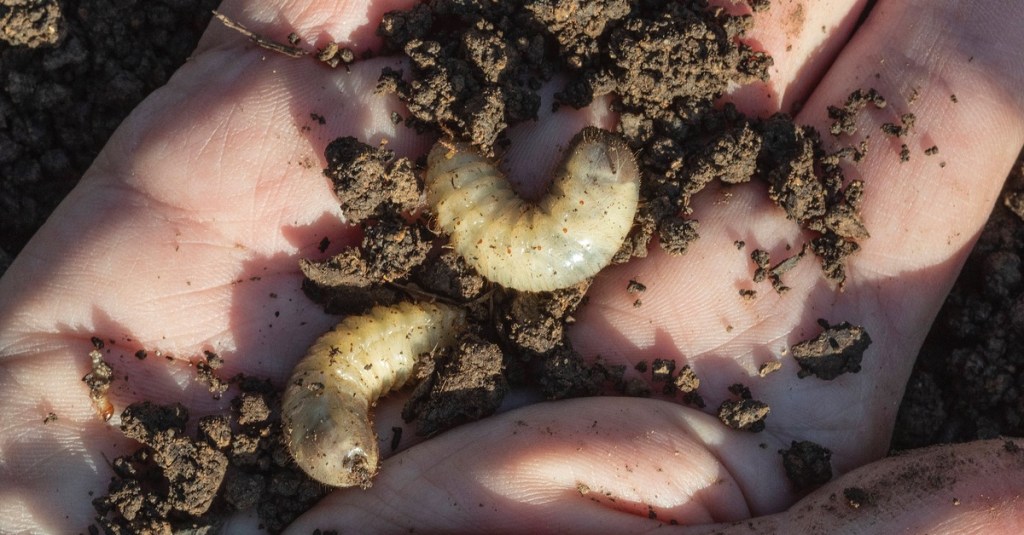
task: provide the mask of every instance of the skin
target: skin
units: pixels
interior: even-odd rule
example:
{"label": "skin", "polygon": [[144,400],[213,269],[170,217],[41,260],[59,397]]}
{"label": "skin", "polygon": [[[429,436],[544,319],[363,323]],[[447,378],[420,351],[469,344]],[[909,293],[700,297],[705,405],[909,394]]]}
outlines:
{"label": "skin", "polygon": [[[1021,1],[878,0],[864,25],[852,33],[865,1],[833,0],[805,5],[777,0],[749,38],[776,58],[770,85],[744,89],[732,97],[744,111],[764,114],[804,103],[797,122],[827,128],[826,105],[841,103],[854,88],[873,86],[889,99],[890,110],[859,116],[860,132],[871,132],[869,159],[847,173],[868,183],[862,214],[872,236],[849,264],[849,281],[842,293],[824,283],[814,262],[803,261],[785,279],[794,290],[779,298],[765,284],[751,303],[738,298],[737,289],[750,287],[751,263],[730,246],[738,238],[782,257],[786,245],[803,243],[799,231],[753,186],[702,193],[693,207],[703,235],[684,257],[672,258],[654,250],[649,258],[601,274],[571,336],[581,352],[629,363],[656,357],[684,360],[698,372],[709,407],[717,407],[730,383],[743,382],[773,408],[766,431],[757,435],[726,430],[708,414],[664,400],[599,398],[528,404],[408,447],[387,462],[372,489],[334,492],[291,526],[297,534],[344,525],[350,531],[475,531],[646,531],[677,519],[681,533],[776,531],[805,532],[1019,532],[1024,518],[1020,495],[1024,461],[997,441],[951,446],[883,460],[895,414],[918,347],[978,233],[1024,140],[1023,35],[1016,26]],[[372,144],[384,138],[402,156],[422,155],[433,141],[392,126],[387,118],[400,104],[370,91],[386,59],[359,63],[348,73],[271,54],[215,23],[187,65],[131,114],[75,189],[0,280],[0,525],[9,531],[82,532],[93,516],[88,493],[102,494],[111,474],[106,462],[133,446],[96,416],[80,378],[87,372],[91,335],[115,341],[107,357],[130,382],[115,382],[111,398],[118,410],[136,399],[185,403],[195,417],[227,408],[194,382],[187,360],[207,348],[224,356],[223,378],[242,372],[283,380],[311,342],[338,321],[311,306],[299,290],[298,258],[321,256],[316,245],[329,235],[334,253],[352,238],[321,174],[323,146],[338,135],[354,135]],[[308,46],[335,41],[359,51],[376,46],[372,29],[382,12],[409,4],[405,1],[298,2],[225,2],[221,10],[254,31],[282,38],[294,30]],[[796,378],[792,361],[764,380],[750,378],[762,361],[778,357],[781,348],[817,333],[816,318],[862,323],[874,339],[861,372],[828,382]],[[554,148],[587,124],[612,128],[615,119],[600,103],[580,112],[565,111],[513,129],[507,169],[529,191],[559,158]],[[794,440],[812,440],[830,448],[837,481],[805,498],[790,490],[775,452]],[[899,164],[899,142],[878,134],[881,123],[908,109],[918,114],[909,163]],[[852,485],[872,491],[873,505],[855,510],[822,504]],[[379,407],[378,430],[399,424],[400,396]],[[639,310],[624,289],[631,277],[649,286]],[[172,355],[178,362],[130,357],[139,347]],[[243,514],[229,522],[229,531],[247,532],[257,521]],[[327,118],[323,127],[308,119],[311,111]],[[909,108],[905,100],[916,87],[919,99]],[[933,144],[941,148],[937,156],[922,155]],[[51,410],[59,420],[42,424]]]}

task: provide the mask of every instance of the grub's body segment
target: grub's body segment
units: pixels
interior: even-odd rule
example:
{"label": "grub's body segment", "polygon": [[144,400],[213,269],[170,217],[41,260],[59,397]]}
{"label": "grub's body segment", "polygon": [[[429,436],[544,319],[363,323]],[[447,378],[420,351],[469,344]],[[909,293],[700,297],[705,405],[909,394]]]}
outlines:
{"label": "grub's body segment", "polygon": [[548,291],[571,286],[592,276],[608,265],[630,231],[638,204],[639,190],[639,171],[632,153],[620,137],[596,128],[586,128],[574,138],[548,192],[535,204],[523,200],[513,190],[497,166],[469,145],[439,143],[430,151],[426,176],[427,198],[441,230],[449,236],[452,247],[485,277],[504,286],[525,291]]}
{"label": "grub's body segment", "polygon": [[465,326],[464,313],[458,309],[438,304],[402,303],[389,307],[375,307],[365,315],[348,317],[316,341],[295,368],[283,396],[282,417],[289,450],[300,467],[315,480],[337,487],[368,486],[379,465],[378,441],[372,427],[371,409],[381,395],[403,386],[412,375],[420,355],[452,343]]}

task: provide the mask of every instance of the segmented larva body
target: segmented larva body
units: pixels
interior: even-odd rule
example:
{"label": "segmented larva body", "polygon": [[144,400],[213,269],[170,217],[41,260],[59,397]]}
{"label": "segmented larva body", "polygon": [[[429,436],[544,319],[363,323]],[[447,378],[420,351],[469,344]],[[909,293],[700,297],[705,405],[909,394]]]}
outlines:
{"label": "segmented larva body", "polygon": [[379,455],[376,436],[373,430],[371,409],[383,394],[402,387],[412,375],[420,355],[452,343],[465,326],[464,311],[440,304],[401,303],[391,307],[375,307],[365,315],[348,317],[316,341],[295,368],[283,396],[282,419],[288,447],[297,464],[309,475],[320,482],[337,487],[368,486],[378,467]]}
{"label": "segmented larva body", "polygon": [[496,165],[468,144],[439,143],[430,151],[426,176],[427,198],[441,230],[449,236],[451,246],[484,277],[507,287],[525,291],[549,291],[574,285],[594,275],[609,263],[621,246],[632,225],[639,198],[639,170],[631,151],[620,136],[589,126],[573,139],[546,195],[536,203],[527,202],[518,196]]}

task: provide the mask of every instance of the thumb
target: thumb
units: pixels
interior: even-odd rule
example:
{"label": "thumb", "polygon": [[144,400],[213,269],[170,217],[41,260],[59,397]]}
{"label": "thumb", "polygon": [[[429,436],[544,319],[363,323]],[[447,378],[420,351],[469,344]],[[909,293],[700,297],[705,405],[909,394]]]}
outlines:
{"label": "thumb", "polygon": [[718,453],[718,446],[736,439],[735,434],[704,414],[665,402],[639,399],[589,398],[534,405],[456,429],[389,459],[370,490],[350,489],[333,492],[289,527],[291,534],[343,528],[356,532],[404,531],[447,532],[541,532],[580,533],[649,531],[666,524],[691,526],[684,533],[869,533],[965,533],[1019,533],[1024,523],[1024,507],[1019,498],[1024,486],[1024,449],[1009,441],[998,440],[927,448],[884,459],[853,471],[829,483],[781,513],[727,526],[750,516],[743,497],[753,483],[740,481],[737,475],[756,467],[771,480],[783,480],[780,454],[769,448],[746,460],[743,472],[735,470]]}

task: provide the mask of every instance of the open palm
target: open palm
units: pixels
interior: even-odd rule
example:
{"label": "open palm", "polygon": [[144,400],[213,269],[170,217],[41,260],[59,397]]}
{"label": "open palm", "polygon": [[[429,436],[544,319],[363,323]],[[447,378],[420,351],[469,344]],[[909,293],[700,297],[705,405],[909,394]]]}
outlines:
{"label": "open palm", "polygon": [[[727,430],[712,414],[665,400],[590,398],[521,407],[414,445],[391,460],[369,491],[336,491],[297,522],[296,531],[343,526],[356,530],[470,530],[486,525],[499,530],[640,531],[671,520],[684,524],[732,521],[783,511],[796,501],[776,453],[794,440],[812,440],[832,450],[835,471],[847,472],[883,456],[912,359],[982,225],[1024,138],[1024,100],[1021,96],[1024,38],[1013,26],[1021,2],[879,2],[851,38],[865,0],[833,0],[810,7],[781,1],[758,19],[750,38],[776,58],[770,85],[742,90],[733,98],[745,112],[766,114],[804,104],[796,122],[827,128],[826,105],[841,103],[854,88],[876,87],[899,110],[918,113],[909,162],[900,164],[898,140],[872,134],[868,159],[847,174],[867,182],[862,216],[872,235],[848,265],[849,282],[841,293],[830,286],[807,258],[785,277],[792,290],[782,296],[750,282],[749,250],[762,247],[779,258],[805,239],[756,185],[701,193],[694,205],[702,236],[683,257],[660,253],[600,273],[571,334],[577,350],[623,364],[666,357],[692,366],[702,380],[701,394],[716,408],[734,383],[744,383],[773,409],[763,434]],[[317,246],[327,236],[336,252],[351,234],[321,172],[324,146],[336,136],[351,135],[373,145],[385,139],[399,155],[417,157],[431,143],[388,119],[401,104],[372,92],[382,66],[400,67],[397,59],[382,58],[356,63],[350,73],[276,55],[215,24],[186,65],[127,118],[81,182],[0,280],[0,525],[57,532],[83,529],[93,516],[88,493],[103,493],[111,473],[106,462],[132,447],[117,430],[97,418],[83,382],[93,335],[106,341],[119,378],[110,394],[118,410],[133,401],[181,402],[199,416],[226,408],[195,381],[187,362],[207,349],[225,357],[224,377],[240,372],[283,380],[309,344],[338,320],[319,311],[300,291],[299,258],[324,256]],[[373,32],[382,12],[411,5],[411,0],[250,3],[228,0],[221,10],[260,33],[281,37],[293,31],[311,43],[339,42],[358,51],[377,46]],[[558,159],[558,148],[586,123],[613,128],[615,118],[600,101],[584,111],[564,110],[513,129],[506,168],[522,181],[540,180]],[[784,349],[817,333],[816,319],[864,325],[874,341],[859,372],[830,381],[799,379]],[[380,406],[377,428],[386,429],[398,420],[399,401]],[[862,132],[874,133],[892,116],[867,113],[858,118]],[[630,278],[648,285],[639,308],[625,289]],[[759,365],[778,358],[783,369],[763,379],[756,378]],[[179,361],[133,357],[142,348]],[[743,300],[738,289],[758,289],[757,299]],[[975,452],[996,457],[992,445],[975,445]],[[928,158],[922,151],[935,144],[941,152]],[[43,425],[51,411],[59,420]]]}

